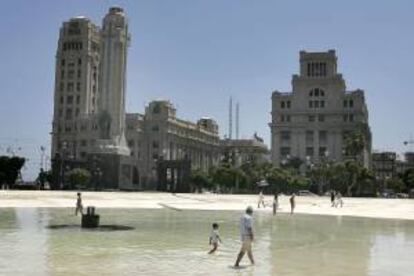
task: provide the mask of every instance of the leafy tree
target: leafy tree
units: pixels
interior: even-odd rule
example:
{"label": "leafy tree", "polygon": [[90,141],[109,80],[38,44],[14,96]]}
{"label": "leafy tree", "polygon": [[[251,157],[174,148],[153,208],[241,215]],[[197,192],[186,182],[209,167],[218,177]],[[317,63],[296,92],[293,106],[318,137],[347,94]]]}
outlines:
{"label": "leafy tree", "polygon": [[234,188],[246,188],[246,177],[242,170],[226,166],[221,166],[217,168],[214,171],[212,178],[213,178],[213,182],[220,185],[228,190],[230,190]]}
{"label": "leafy tree", "polygon": [[71,187],[70,188],[76,187],[77,188],[81,188],[85,187],[90,183],[91,175],[89,171],[85,169],[80,168],[76,168],[72,170],[68,173],[68,176]]}
{"label": "leafy tree", "polygon": [[267,182],[270,184],[271,188],[274,192],[287,192],[291,178],[291,173],[287,170],[285,170],[281,168],[272,168],[268,174],[266,178]]}
{"label": "leafy tree", "polygon": [[405,171],[402,176],[402,179],[405,185],[407,192],[408,192],[412,189],[414,189],[414,168],[412,168]]}
{"label": "leafy tree", "polygon": [[399,193],[404,191],[406,187],[405,184],[402,179],[398,178],[391,178],[386,180],[386,184],[388,188],[394,190],[394,191]]}
{"label": "leafy tree", "polygon": [[213,187],[213,183],[208,174],[201,170],[193,170],[191,174],[191,182],[199,191],[201,188],[205,188],[210,189]]}
{"label": "leafy tree", "polygon": [[3,183],[11,185],[14,185],[16,181],[20,174],[21,169],[23,166],[25,162],[25,158],[15,156],[11,157],[7,156],[0,156],[0,172],[1,176],[0,177]]}

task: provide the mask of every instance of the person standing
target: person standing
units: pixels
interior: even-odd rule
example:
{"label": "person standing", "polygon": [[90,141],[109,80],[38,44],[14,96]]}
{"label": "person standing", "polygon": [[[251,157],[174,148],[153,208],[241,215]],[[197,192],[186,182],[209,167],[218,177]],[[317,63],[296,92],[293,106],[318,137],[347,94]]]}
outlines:
{"label": "person standing", "polygon": [[258,208],[260,208],[261,203],[262,204],[264,209],[265,207],[265,205],[263,192],[262,189],[259,194]]}
{"label": "person standing", "polygon": [[83,216],[83,207],[82,202],[81,193],[78,192],[77,195],[76,207],[75,212],[76,217],[78,213],[79,211]]}
{"label": "person standing", "polygon": [[273,203],[273,215],[276,215],[278,206],[278,195],[277,192],[274,196]]}
{"label": "person standing", "polygon": [[294,212],[295,206],[295,193],[292,193],[291,197],[290,198],[291,216]]}
{"label": "person standing", "polygon": [[330,193],[331,201],[331,207],[334,207],[335,205],[335,191],[333,190],[332,189]]}
{"label": "person standing", "polygon": [[248,258],[249,258],[252,265],[254,265],[254,260],[252,252],[252,243],[254,239],[253,228],[253,218],[252,216],[253,212],[253,208],[249,205],[246,210],[244,215],[241,217],[240,222],[240,228],[242,245],[238,255],[234,266],[237,268],[238,267],[240,262],[247,251]]}

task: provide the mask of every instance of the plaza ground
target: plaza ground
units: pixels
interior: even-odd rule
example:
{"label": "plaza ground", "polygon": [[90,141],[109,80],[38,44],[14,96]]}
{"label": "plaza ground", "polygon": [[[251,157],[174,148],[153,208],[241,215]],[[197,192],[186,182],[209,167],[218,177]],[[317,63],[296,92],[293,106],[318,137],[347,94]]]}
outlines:
{"label": "plaza ground", "polygon": [[[238,210],[242,211],[249,205],[253,206],[256,212],[272,212],[272,196],[265,196],[266,208],[257,209],[258,195],[199,194],[177,194],[153,192],[82,192],[83,206],[94,206],[98,208],[135,208],[146,209],[169,208],[176,210]],[[346,216],[399,219],[414,220],[414,199],[350,198],[343,197],[344,204],[343,208],[332,208],[329,197],[307,196],[297,196],[295,213]],[[74,208],[76,201],[76,191],[26,191],[0,190],[0,208]],[[289,196],[279,196],[279,213],[290,213]]]}

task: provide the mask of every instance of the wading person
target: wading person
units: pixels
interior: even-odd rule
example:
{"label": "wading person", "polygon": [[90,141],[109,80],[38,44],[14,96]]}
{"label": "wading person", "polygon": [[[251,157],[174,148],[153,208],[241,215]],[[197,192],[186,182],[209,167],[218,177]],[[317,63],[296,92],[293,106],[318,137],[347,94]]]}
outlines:
{"label": "wading person", "polygon": [[75,213],[76,217],[79,211],[82,215],[83,213],[83,207],[82,202],[81,193],[77,193],[77,197],[76,206]]}
{"label": "wading person", "polygon": [[247,206],[246,213],[241,217],[240,224],[240,228],[242,245],[235,264],[234,266],[237,268],[239,267],[239,264],[246,252],[247,252],[248,258],[249,258],[252,265],[254,264],[254,260],[252,252],[252,243],[254,239],[253,228],[253,219],[252,215],[253,213],[253,209],[250,205],[248,208]]}
{"label": "wading person", "polygon": [[265,208],[265,204],[264,199],[263,191],[260,191],[259,195],[258,208],[260,208],[261,203],[263,206],[263,208]]}
{"label": "wading person", "polygon": [[295,193],[293,193],[290,198],[291,216],[294,212],[295,206]]}
{"label": "wading person", "polygon": [[210,254],[211,254],[217,250],[219,241],[221,244],[222,242],[220,238],[218,228],[219,230],[219,226],[217,223],[213,223],[212,226],[212,231],[210,235],[209,242],[209,244],[213,246],[213,248],[207,253]]}
{"label": "wading person", "polygon": [[276,215],[278,206],[278,195],[277,192],[274,196],[273,203],[273,215]]}
{"label": "wading person", "polygon": [[335,205],[335,191],[333,190],[332,189],[330,193],[331,201],[331,207],[334,207]]}

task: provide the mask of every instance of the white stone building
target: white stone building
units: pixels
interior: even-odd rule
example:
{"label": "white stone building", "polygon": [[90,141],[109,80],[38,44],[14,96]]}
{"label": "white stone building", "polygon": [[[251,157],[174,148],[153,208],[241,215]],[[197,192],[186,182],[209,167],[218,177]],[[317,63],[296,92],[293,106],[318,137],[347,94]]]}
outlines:
{"label": "white stone building", "polygon": [[271,129],[271,161],[278,166],[292,158],[299,158],[305,163],[315,163],[323,161],[339,162],[344,160],[344,138],[353,131],[361,130],[365,136],[366,146],[362,155],[362,159],[365,166],[369,166],[371,147],[371,135],[368,120],[368,113],[363,90],[358,89],[350,91],[346,89],[346,85],[342,75],[337,72],[337,57],[334,49],[327,52],[300,52],[300,75],[293,75],[291,92],[274,91],[272,95],[272,120],[269,125]]}

